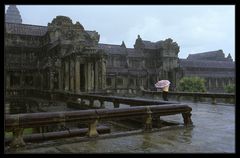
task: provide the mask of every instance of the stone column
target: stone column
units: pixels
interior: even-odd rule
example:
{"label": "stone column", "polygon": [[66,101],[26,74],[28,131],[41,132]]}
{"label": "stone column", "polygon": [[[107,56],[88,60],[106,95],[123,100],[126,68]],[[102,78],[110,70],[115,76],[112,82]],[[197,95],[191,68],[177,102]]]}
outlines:
{"label": "stone column", "polygon": [[91,91],[93,88],[93,84],[92,80],[93,82],[92,69],[92,63],[89,62],[88,65],[88,86],[89,86],[88,90]]}
{"label": "stone column", "polygon": [[50,88],[52,91],[54,84],[54,76],[52,75],[54,75],[52,71],[50,69],[49,74],[49,80]]}
{"label": "stone column", "polygon": [[218,79],[216,77],[215,81],[216,79],[215,83],[216,81],[216,89],[218,89]]}
{"label": "stone column", "polygon": [[92,84],[91,86],[92,82],[91,69],[91,64],[89,61],[87,65],[88,69],[87,68],[88,76],[88,90],[89,92],[92,88]]}
{"label": "stone column", "polygon": [[74,68],[74,64],[75,66],[74,60],[70,60],[70,71],[69,69],[70,75],[70,89],[73,93],[74,89],[74,72],[75,74]]}
{"label": "stone column", "polygon": [[61,68],[59,68],[58,73],[58,89],[61,90],[62,90],[62,77],[61,73],[61,71],[62,73]]}
{"label": "stone column", "polygon": [[76,60],[75,71],[75,89],[78,94],[80,91],[80,64],[78,59]]}
{"label": "stone column", "polygon": [[69,65],[68,61],[65,61],[65,74],[64,72],[65,76],[64,78],[65,80],[65,88],[64,89],[68,91],[69,89]]}
{"label": "stone column", "polygon": [[97,62],[93,63],[95,64],[94,76],[95,82],[95,91],[98,90],[98,66]]}
{"label": "stone column", "polygon": [[43,89],[43,74],[41,72],[39,75],[40,79],[39,77],[40,83],[40,89]]}
{"label": "stone column", "polygon": [[6,88],[10,88],[10,74],[7,74],[6,77],[6,82],[5,80],[6,84]]}
{"label": "stone column", "polygon": [[23,73],[20,73],[19,77],[20,75],[20,87],[24,87],[25,85],[24,86],[24,81],[25,75],[24,77]]}
{"label": "stone column", "polygon": [[105,59],[103,59],[101,65],[102,63],[102,89],[105,89],[106,85],[106,63]]}
{"label": "stone column", "polygon": [[102,69],[101,60],[97,62],[98,72],[98,88],[101,89],[102,89]]}
{"label": "stone column", "polygon": [[209,77],[208,80],[208,89],[211,89],[211,81]]}
{"label": "stone column", "polygon": [[95,78],[94,73],[94,63],[91,63],[91,90],[94,90],[94,86],[95,88],[94,83]]}
{"label": "stone column", "polygon": [[88,91],[88,82],[89,78],[88,73],[88,63],[83,64],[85,65],[84,68],[85,69],[84,71],[85,75],[84,73],[85,77],[85,91]]}

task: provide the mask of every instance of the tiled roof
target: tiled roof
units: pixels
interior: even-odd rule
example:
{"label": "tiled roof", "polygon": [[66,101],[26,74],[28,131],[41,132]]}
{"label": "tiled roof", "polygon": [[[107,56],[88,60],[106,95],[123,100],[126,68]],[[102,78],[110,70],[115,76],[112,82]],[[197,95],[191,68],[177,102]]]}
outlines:
{"label": "tiled roof", "polygon": [[235,62],[221,61],[215,61],[199,60],[193,60],[183,59],[179,59],[180,67],[188,67],[205,68],[230,68],[235,69]]}
{"label": "tiled roof", "polygon": [[222,50],[218,50],[216,51],[212,51],[200,53],[194,54],[189,54],[189,57],[188,55],[187,59],[192,60],[225,60],[224,54]]}
{"label": "tiled roof", "polygon": [[[6,21],[5,26],[6,32],[10,34],[28,35],[33,36],[41,36],[45,35],[48,29],[47,26],[31,25],[27,24],[11,23],[7,23]],[[86,30],[87,33],[91,36],[92,36],[97,32],[95,31],[90,31]]]}
{"label": "tiled roof", "polygon": [[12,34],[28,35],[35,36],[41,36],[45,35],[47,31],[47,27],[46,26],[30,25],[26,24],[10,23],[5,23],[5,28],[7,33]]}
{"label": "tiled roof", "polygon": [[128,55],[126,56],[131,57],[143,57],[143,56],[142,52],[137,51],[133,48],[127,48],[127,51]]}
{"label": "tiled roof", "polygon": [[98,46],[100,49],[103,49],[107,52],[105,53],[112,54],[126,54],[127,52],[126,53],[126,48],[124,48],[119,45],[109,44],[105,44],[99,43]]}
{"label": "tiled roof", "polygon": [[235,73],[233,72],[225,72],[227,71],[221,72],[213,72],[215,73],[209,72],[205,72],[205,73],[198,71],[194,73],[192,71],[190,72],[186,71],[185,74],[185,75],[190,76],[194,76],[205,77],[209,77],[213,78],[212,77],[216,78],[220,78],[233,77],[235,76]]}
{"label": "tiled roof", "polygon": [[154,42],[142,40],[143,43],[145,47],[145,49],[156,49],[156,44]]}

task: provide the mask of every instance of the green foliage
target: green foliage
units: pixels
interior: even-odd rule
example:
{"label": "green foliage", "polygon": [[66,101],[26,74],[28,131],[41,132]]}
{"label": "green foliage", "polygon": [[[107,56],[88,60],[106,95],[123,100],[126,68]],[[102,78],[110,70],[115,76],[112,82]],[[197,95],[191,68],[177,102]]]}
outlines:
{"label": "green foliage", "polygon": [[25,128],[23,134],[32,134],[33,129],[31,128]]}
{"label": "green foliage", "polygon": [[[25,130],[24,128],[23,135],[32,134],[33,129],[31,128],[26,128]],[[12,132],[6,132],[5,130],[5,136],[8,137],[12,137],[13,136]]]}
{"label": "green foliage", "polygon": [[5,130],[5,137],[12,137],[12,132],[6,132]]}
{"label": "green foliage", "polygon": [[234,93],[235,92],[235,88],[234,84],[229,84],[225,86],[224,87],[224,91],[227,93]]}
{"label": "green foliage", "polygon": [[206,83],[205,79],[197,77],[183,77],[179,82],[178,91],[193,92],[206,92],[205,81]]}

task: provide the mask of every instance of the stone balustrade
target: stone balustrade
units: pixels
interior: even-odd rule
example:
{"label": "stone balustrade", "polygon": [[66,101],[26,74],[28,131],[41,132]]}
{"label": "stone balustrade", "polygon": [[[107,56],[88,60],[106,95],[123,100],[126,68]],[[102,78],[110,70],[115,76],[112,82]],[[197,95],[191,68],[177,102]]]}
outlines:
{"label": "stone balustrade", "polygon": [[18,147],[26,145],[23,139],[23,132],[24,128],[31,128],[49,125],[51,124],[71,122],[79,122],[88,124],[88,130],[87,135],[90,137],[98,137],[97,125],[99,121],[113,120],[117,120],[125,118],[134,118],[138,117],[144,119],[144,131],[151,131],[152,127],[152,118],[156,118],[156,116],[162,116],[169,115],[182,114],[185,126],[192,125],[191,114],[192,108],[186,105],[177,104],[175,105],[166,105],[162,106],[156,105],[144,106],[140,106],[125,108],[104,109],[84,110],[73,111],[57,112],[53,112],[31,113],[19,114],[9,115],[5,115],[5,130],[13,132],[13,138],[10,145],[12,147]]}
{"label": "stone balustrade", "polygon": [[[185,96],[190,97],[192,97],[194,102],[196,102],[200,100],[200,98],[211,98],[212,100],[212,104],[216,104],[216,99],[218,98],[231,99],[235,99],[235,94],[233,93],[208,93],[192,92],[169,92],[168,95],[171,96],[176,96],[177,100],[180,101],[180,98]],[[142,94],[144,95],[161,96],[162,94],[162,93],[160,90],[159,92],[155,91],[142,90]]]}
{"label": "stone balustrade", "polygon": [[132,106],[154,105],[174,104],[176,104],[176,102],[157,101],[146,99],[140,99],[124,97],[113,96],[99,95],[86,93],[82,93],[80,94],[71,92],[61,91],[42,90],[36,89],[9,89],[6,96],[10,96],[8,97],[14,96],[29,97],[40,98],[48,100],[57,100],[65,102],[72,101],[70,102],[76,101],[76,103],[78,99],[80,99],[82,103],[83,100],[87,100],[89,101],[89,105],[92,106],[95,100],[98,100],[100,103],[100,107],[104,108],[104,102],[112,102],[115,108],[118,108],[120,104],[126,104]]}

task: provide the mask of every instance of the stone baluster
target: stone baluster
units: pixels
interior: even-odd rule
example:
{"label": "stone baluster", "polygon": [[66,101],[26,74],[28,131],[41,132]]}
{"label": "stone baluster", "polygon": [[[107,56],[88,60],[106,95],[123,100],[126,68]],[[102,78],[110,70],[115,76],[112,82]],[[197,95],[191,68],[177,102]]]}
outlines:
{"label": "stone baluster", "polygon": [[89,99],[89,106],[92,107],[94,106],[94,100],[93,99]]}
{"label": "stone baluster", "polygon": [[193,100],[195,104],[196,102],[197,104],[198,98],[197,96],[193,96]]}
{"label": "stone baluster", "polygon": [[97,131],[97,127],[98,119],[97,117],[96,119],[90,122],[89,125],[89,130],[88,128],[89,132],[88,130],[88,136],[91,137],[97,137],[99,135]]}
{"label": "stone baluster", "polygon": [[99,100],[100,104],[100,108],[105,108],[104,103],[104,101],[103,100]]}
{"label": "stone baluster", "polygon": [[113,104],[114,104],[114,108],[119,108],[120,104],[119,103],[114,101]]}
{"label": "stone baluster", "polygon": [[216,104],[216,98],[214,97],[212,97],[212,104]]}
{"label": "stone baluster", "polygon": [[147,113],[146,111],[147,114],[147,118],[146,116],[144,131],[148,132],[152,131],[152,113],[149,107],[147,107]]}
{"label": "stone baluster", "polygon": [[23,139],[23,133],[24,129],[22,128],[14,128],[13,131],[13,139],[10,144],[10,147],[13,148],[18,148],[26,145],[25,144],[25,143]]}
{"label": "stone baluster", "polygon": [[157,128],[161,128],[162,127],[162,123],[160,119],[160,116],[158,115],[154,116],[153,117],[153,121],[157,122],[156,123]]}
{"label": "stone baluster", "polygon": [[177,95],[177,101],[180,101],[181,95]]}
{"label": "stone baluster", "polygon": [[191,126],[193,124],[191,119],[191,115],[193,115],[189,112],[185,113],[182,113],[183,121],[184,119],[184,124],[185,126],[189,126],[190,125]]}

